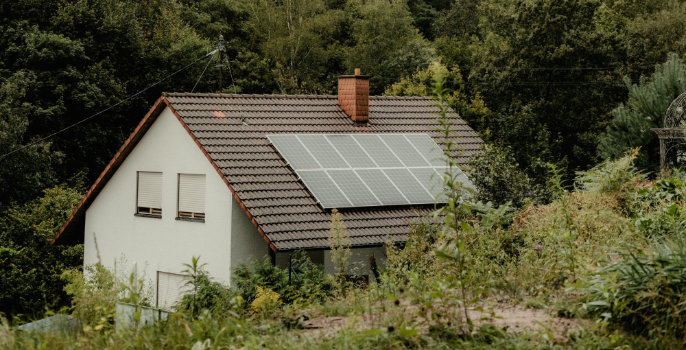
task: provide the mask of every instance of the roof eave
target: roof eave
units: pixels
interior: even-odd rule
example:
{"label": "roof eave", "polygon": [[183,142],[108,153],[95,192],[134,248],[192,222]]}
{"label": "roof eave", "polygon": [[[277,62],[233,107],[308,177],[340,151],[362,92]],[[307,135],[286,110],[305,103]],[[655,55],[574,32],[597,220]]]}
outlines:
{"label": "roof eave", "polygon": [[50,243],[52,245],[78,243],[83,241],[83,236],[78,237],[79,230],[83,234],[85,223],[85,212],[97,196],[108,181],[130,153],[135,147],[145,133],[167,105],[163,103],[164,97],[160,97],[151,108],[132,133],[99,176],[62,227]]}
{"label": "roof eave", "polygon": [[131,152],[146,132],[161,113],[165,107],[169,109],[181,124],[199,148],[227,186],[234,198],[267,243],[272,251],[277,252],[277,248],[270,240],[244,204],[214,161],[191,131],[188,126],[181,118],[167,98],[163,94],[156,102],[139,124],[94,183],[50,244],[52,245],[78,243],[83,241],[83,236],[78,236],[79,232],[83,235],[85,227],[85,212],[97,196],[108,181]]}

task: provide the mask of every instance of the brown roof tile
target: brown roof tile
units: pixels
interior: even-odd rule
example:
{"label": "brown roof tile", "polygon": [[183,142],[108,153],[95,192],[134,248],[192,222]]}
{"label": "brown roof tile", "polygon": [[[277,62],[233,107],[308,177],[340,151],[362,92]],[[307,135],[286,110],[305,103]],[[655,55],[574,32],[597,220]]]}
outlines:
{"label": "brown roof tile", "polygon": [[[438,141],[442,135],[437,129],[437,108],[433,99],[420,97],[370,97],[370,121],[367,127],[355,126],[351,120],[338,106],[336,96],[230,95],[173,93],[166,95],[167,100],[225,176],[238,197],[268,238],[278,250],[306,249],[327,247],[330,222],[330,212],[321,208],[266,138],[266,134],[291,133],[427,133]],[[397,241],[406,239],[410,222],[432,213],[432,207],[384,207],[341,210],[354,246],[381,245],[388,238]],[[476,133],[456,116],[453,129],[456,133],[456,142],[464,151],[455,155],[458,163],[464,165],[470,154],[478,150],[483,143]],[[212,111],[223,111],[224,118],[217,118]]]}
{"label": "brown roof tile", "polygon": [[[329,211],[321,208],[268,140],[265,135],[283,133],[427,133],[439,143],[442,136],[436,121],[438,109],[434,100],[424,97],[369,97],[369,126],[356,126],[337,104],[337,96],[193,94],[189,93],[170,93],[164,95],[153,107],[89,191],[52,243],[65,243],[79,241],[78,235],[82,233],[85,211],[123,160],[131,151],[166,105],[173,110],[224,177],[236,198],[273,249],[282,250],[327,248],[331,215]],[[353,246],[380,245],[388,239],[395,241],[406,241],[410,223],[414,220],[421,220],[433,211],[433,206],[353,208],[341,210]],[[466,165],[469,156],[483,146],[483,140],[454,113],[454,141],[461,150],[452,154],[459,165]]]}

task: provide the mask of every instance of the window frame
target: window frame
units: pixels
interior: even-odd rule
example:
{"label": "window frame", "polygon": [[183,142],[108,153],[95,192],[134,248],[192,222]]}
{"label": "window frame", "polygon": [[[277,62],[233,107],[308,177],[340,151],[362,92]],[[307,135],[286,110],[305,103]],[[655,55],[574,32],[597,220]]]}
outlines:
{"label": "window frame", "polygon": [[[162,218],[162,214],[163,212],[162,208],[143,207],[139,206],[139,202],[140,198],[139,196],[140,182],[140,173],[156,173],[160,174],[160,177],[163,177],[163,172],[159,171],[140,171],[136,171],[136,188],[135,211],[134,216],[142,217],[157,218]],[[163,190],[160,187],[160,206],[162,206],[161,203],[162,194]],[[162,187],[162,184],[159,185]]]}
{"label": "window frame", "polygon": [[[203,175],[205,181],[207,177],[206,174],[198,173],[177,173],[177,201],[176,220],[182,221],[199,222],[204,223],[206,216],[206,211],[201,213],[197,212],[193,212],[183,211],[180,210],[181,191],[181,187],[180,180],[182,175]],[[204,201],[204,206],[206,203],[206,186],[202,190],[205,190]],[[206,185],[206,180],[204,184]]]}

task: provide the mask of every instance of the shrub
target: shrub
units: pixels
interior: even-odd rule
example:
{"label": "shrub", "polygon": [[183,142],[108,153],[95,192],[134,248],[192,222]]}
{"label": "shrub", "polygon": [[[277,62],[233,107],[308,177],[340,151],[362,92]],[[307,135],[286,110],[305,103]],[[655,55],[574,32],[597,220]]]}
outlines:
{"label": "shrub", "polygon": [[295,303],[321,302],[332,295],[333,287],[330,279],[325,273],[323,267],[313,263],[307,254],[302,251],[292,252],[291,263],[292,272],[289,279],[288,269],[284,269],[277,266],[273,266],[267,258],[263,260],[252,260],[247,264],[241,264],[234,270],[233,279],[233,285],[246,303],[251,303],[256,297],[258,287],[269,289],[279,294],[284,302],[288,304]]}
{"label": "shrub", "polygon": [[83,245],[68,246],[64,245],[50,246],[50,242],[71,213],[82,196],[74,189],[64,186],[59,186],[45,190],[42,197],[21,205],[15,205],[0,213],[0,311],[15,320],[24,321],[42,317],[47,309],[56,310],[71,303],[64,291],[65,280],[59,278],[65,270],[82,267]]}
{"label": "shrub", "polygon": [[288,284],[288,272],[285,270],[271,264],[268,258],[261,259],[263,260],[252,259],[246,264],[241,264],[234,269],[232,280],[233,286],[239,290],[244,300],[249,303],[255,299],[258,286],[267,288],[278,291],[283,291]]}
{"label": "shrub", "polygon": [[470,158],[469,165],[470,178],[477,189],[477,199],[486,202],[490,201],[498,206],[510,203],[516,207],[521,207],[531,200],[536,199],[541,196],[530,178],[520,169],[510,148],[488,145],[483,148],[483,152],[476,153]]}
{"label": "shrub", "polygon": [[625,156],[615,160],[608,160],[604,161],[587,171],[579,172],[576,181],[576,185],[581,191],[605,194],[611,194],[617,197],[623,206],[629,205],[627,202],[629,193],[635,190],[638,184],[644,181],[644,177],[638,172],[634,166],[634,162],[638,154],[638,149],[632,149]]}
{"label": "shrub", "polygon": [[251,306],[252,309],[256,314],[263,315],[269,314],[277,309],[281,306],[282,302],[280,298],[280,294],[273,291],[267,288],[256,286],[256,298],[252,301]]}
{"label": "shrub", "polygon": [[85,329],[92,328],[98,330],[106,327],[110,327],[113,323],[118,297],[122,291],[121,284],[118,283],[113,273],[100,264],[86,266],[84,272],[77,270],[69,270],[64,272],[62,277],[67,283],[63,290],[72,297],[72,308],[74,316],[81,321]]}
{"label": "shrub", "polygon": [[390,241],[386,243],[386,254],[387,258],[381,279],[394,284],[403,285],[407,280],[409,271],[414,271],[421,274],[429,274],[433,272],[436,264],[437,258],[434,251],[439,229],[436,224],[422,223],[415,223],[411,225],[409,235],[404,247],[400,248],[395,245]]}
{"label": "shrub", "polygon": [[611,323],[618,325],[634,333],[669,339],[676,338],[682,345],[686,343],[686,236],[682,236],[665,242],[652,244],[648,249],[637,252],[629,246],[622,254],[623,259],[604,268],[590,282],[590,294],[587,306],[590,312],[601,317]]}
{"label": "shrub", "polygon": [[332,209],[331,218],[332,216],[328,240],[331,252],[331,259],[336,270],[334,281],[335,281],[335,287],[340,295],[345,295],[346,290],[349,288],[349,284],[346,278],[346,273],[348,273],[349,264],[348,263],[352,254],[350,247],[351,241],[341,215],[336,209]]}
{"label": "shrub", "polygon": [[313,263],[307,254],[303,251],[299,250],[292,253],[291,258],[290,267],[292,270],[289,284],[282,294],[283,299],[290,303],[318,303],[323,302],[333,294],[333,288],[332,279],[325,272],[323,266]]}
{"label": "shrub", "polygon": [[237,290],[226,287],[220,283],[212,280],[210,276],[205,273],[202,273],[194,279],[193,291],[184,295],[177,306],[178,311],[188,312],[192,314],[197,309],[196,314],[203,310],[208,310],[212,314],[217,316],[221,314],[240,311],[243,305],[243,299],[240,295]]}

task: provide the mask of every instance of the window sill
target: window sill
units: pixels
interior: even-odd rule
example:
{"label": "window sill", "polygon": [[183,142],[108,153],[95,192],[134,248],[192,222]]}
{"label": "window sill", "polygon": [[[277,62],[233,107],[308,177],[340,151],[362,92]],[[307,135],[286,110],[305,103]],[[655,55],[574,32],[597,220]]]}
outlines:
{"label": "window sill", "polygon": [[140,213],[136,213],[133,215],[139,217],[154,218],[161,219],[162,217],[162,215],[160,214],[148,214]]}
{"label": "window sill", "polygon": [[184,221],[195,222],[204,223],[206,219],[192,218],[176,217],[175,219],[179,221]]}

